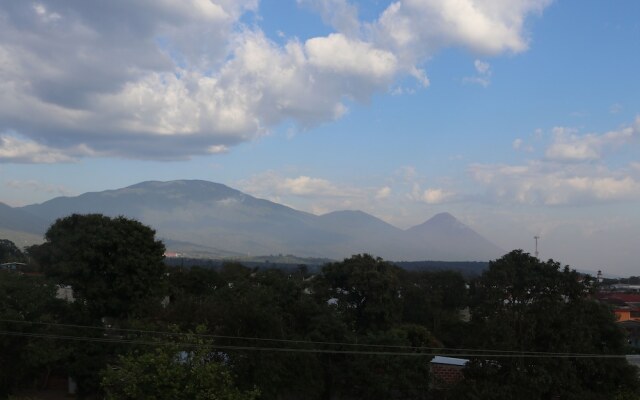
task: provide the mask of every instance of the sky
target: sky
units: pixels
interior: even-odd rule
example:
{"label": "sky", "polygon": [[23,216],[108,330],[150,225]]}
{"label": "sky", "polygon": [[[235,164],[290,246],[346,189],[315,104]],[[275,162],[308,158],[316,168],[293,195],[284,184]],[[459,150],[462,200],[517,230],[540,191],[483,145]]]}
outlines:
{"label": "sky", "polygon": [[19,206],[87,192],[119,188],[149,180],[202,179],[225,184],[259,197],[318,214],[345,209],[360,209],[403,229],[416,225],[440,212],[449,212],[506,251],[518,248],[534,253],[534,236],[539,236],[539,255],[581,269],[628,276],[640,274],[640,7],[638,0],[157,0],[90,2],[84,0],[0,1],[0,202]]}

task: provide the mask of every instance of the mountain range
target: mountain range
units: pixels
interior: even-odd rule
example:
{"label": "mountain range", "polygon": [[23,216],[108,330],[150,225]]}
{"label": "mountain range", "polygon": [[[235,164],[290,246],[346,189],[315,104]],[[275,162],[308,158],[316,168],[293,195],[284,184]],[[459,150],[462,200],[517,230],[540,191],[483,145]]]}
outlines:
{"label": "mountain range", "polygon": [[438,214],[425,222],[404,231],[365,212],[353,210],[337,211],[318,216],[263,199],[257,198],[221,184],[198,180],[179,180],[166,182],[152,181],[144,182],[120,189],[86,193],[75,197],[58,197],[40,204],[12,207],[0,203],[0,230],[42,235],[48,226],[57,219],[74,213],[100,213],[111,216],[123,215],[140,221],[154,228],[169,250],[186,254],[210,257],[232,257],[274,254],[293,254],[297,256],[339,259],[358,253],[368,253],[395,261],[431,260],[454,261],[485,261],[501,256],[502,250],[448,213]]}

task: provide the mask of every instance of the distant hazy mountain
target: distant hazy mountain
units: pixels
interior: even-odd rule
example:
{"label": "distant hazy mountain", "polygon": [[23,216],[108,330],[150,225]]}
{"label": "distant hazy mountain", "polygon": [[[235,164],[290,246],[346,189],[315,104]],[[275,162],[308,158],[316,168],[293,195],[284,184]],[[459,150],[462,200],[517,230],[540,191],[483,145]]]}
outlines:
{"label": "distant hazy mountain", "polygon": [[16,208],[13,208],[5,204],[0,202],[0,227],[7,230],[20,231],[28,233],[43,233],[49,225],[48,220],[40,218],[29,213]]}
{"label": "distant hazy mountain", "polygon": [[0,228],[14,229],[24,223],[24,230],[44,232],[47,226],[58,218],[75,213],[101,213],[112,216],[122,215],[136,219],[153,227],[172,251],[207,253],[222,256],[246,255],[286,254],[309,257],[326,257],[338,259],[357,253],[365,252],[391,260],[489,260],[502,254],[500,249],[449,214],[439,214],[422,224],[404,231],[362,211],[339,211],[319,216],[297,210],[266,200],[256,198],[221,184],[195,180],[165,182],[145,182],[121,189],[82,194],[76,197],[59,197],[43,203],[17,208],[0,205]]}
{"label": "distant hazy mountain", "polygon": [[467,226],[462,223],[449,213],[440,213],[423,223],[413,227],[405,231],[408,236],[422,243],[426,243],[433,252],[439,249],[441,256],[440,260],[490,260],[500,255],[504,252],[494,244]]}

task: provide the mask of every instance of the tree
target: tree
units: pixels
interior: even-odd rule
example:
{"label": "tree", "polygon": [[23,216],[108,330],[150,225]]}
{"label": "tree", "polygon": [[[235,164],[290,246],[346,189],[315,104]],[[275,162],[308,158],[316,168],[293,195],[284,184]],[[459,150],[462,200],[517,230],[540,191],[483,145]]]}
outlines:
{"label": "tree", "polygon": [[399,268],[379,258],[375,258],[367,254],[353,256],[341,262],[328,264],[322,268],[322,277],[315,289],[322,301],[333,303],[338,311],[351,325],[354,332],[362,333],[389,329],[400,320],[402,303],[400,297]]}
{"label": "tree", "polygon": [[11,262],[24,262],[25,260],[24,254],[22,252],[12,241],[5,239],[0,239],[0,263]]}
{"label": "tree", "polygon": [[401,275],[403,308],[403,322],[425,326],[434,335],[442,342],[450,347],[459,345],[461,337],[466,334],[464,324],[460,316],[460,311],[468,305],[466,282],[460,273],[455,271],[404,271]]}
{"label": "tree", "polygon": [[154,239],[155,231],[137,221],[122,217],[111,218],[100,214],[92,214],[84,215],[75,214],[58,220],[49,228],[45,235],[46,242],[33,253],[48,275],[58,279],[60,283],[71,285],[75,296],[80,302],[85,303],[94,317],[123,317],[133,313],[135,309],[150,299],[156,299],[164,292],[165,274],[166,267],[163,262],[165,248],[162,242]]}
{"label": "tree", "polygon": [[591,298],[592,281],[552,260],[543,262],[518,249],[489,264],[489,269],[475,282],[472,303],[472,321],[469,330],[473,332],[469,345],[484,349],[515,351],[510,357],[493,358],[489,355],[472,361],[466,371],[466,380],[452,398],[497,399],[546,399],[550,398],[571,399],[591,399],[612,398],[623,393],[638,391],[640,387],[636,369],[628,365],[624,357],[613,358],[539,357],[517,356],[524,352],[597,354],[604,355],[623,355],[625,350],[624,336],[615,323],[611,311]]}
{"label": "tree", "polygon": [[[372,345],[368,350],[393,351],[405,346],[404,351],[421,352],[416,348],[439,346],[438,342],[425,327],[415,324],[404,324],[402,320],[404,297],[403,285],[410,285],[409,279],[402,283],[400,278],[401,270],[393,264],[366,254],[353,256],[343,261],[326,265],[313,286],[314,294],[318,302],[332,312],[331,316],[342,324],[338,324],[328,319],[324,329],[343,326],[342,331],[323,340],[356,343],[361,346]],[[329,354],[323,357],[325,377],[325,391],[322,398],[380,398],[421,399],[427,397],[429,385],[429,356],[419,355],[412,356],[400,355],[356,354]]]}
{"label": "tree", "polygon": [[242,391],[236,388],[230,373],[221,361],[217,361],[218,353],[211,347],[211,343],[193,336],[188,336],[172,344],[161,343],[150,351],[133,351],[126,355],[120,356],[117,363],[107,368],[103,373],[102,384],[107,400],[147,399],[168,400],[254,400],[259,394],[258,390]]}
{"label": "tree", "polygon": [[58,334],[51,326],[32,322],[57,322],[64,311],[65,302],[56,298],[56,286],[42,277],[34,277],[0,272],[0,329],[3,333],[0,337],[0,399],[17,388],[34,386],[43,383],[51,369],[64,365],[68,350],[52,339],[35,337],[41,334]]}

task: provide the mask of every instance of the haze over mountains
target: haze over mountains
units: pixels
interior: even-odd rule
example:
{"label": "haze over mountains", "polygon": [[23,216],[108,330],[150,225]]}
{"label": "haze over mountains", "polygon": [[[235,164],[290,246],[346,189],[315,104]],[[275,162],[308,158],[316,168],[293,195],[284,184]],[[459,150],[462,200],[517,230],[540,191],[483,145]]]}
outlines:
{"label": "haze over mountains", "polygon": [[171,251],[220,257],[274,254],[292,254],[305,257],[324,257],[338,259],[365,252],[391,260],[486,261],[500,256],[504,251],[447,213],[439,214],[421,224],[406,230],[400,229],[362,211],[337,211],[319,216],[297,210],[266,200],[256,198],[221,184],[196,180],[181,180],[165,182],[150,181],[115,190],[87,193],[74,197],[59,197],[42,203],[13,208],[0,203],[0,229],[42,234],[55,219],[75,213],[101,213],[112,216],[122,215],[136,219],[153,227]]}

